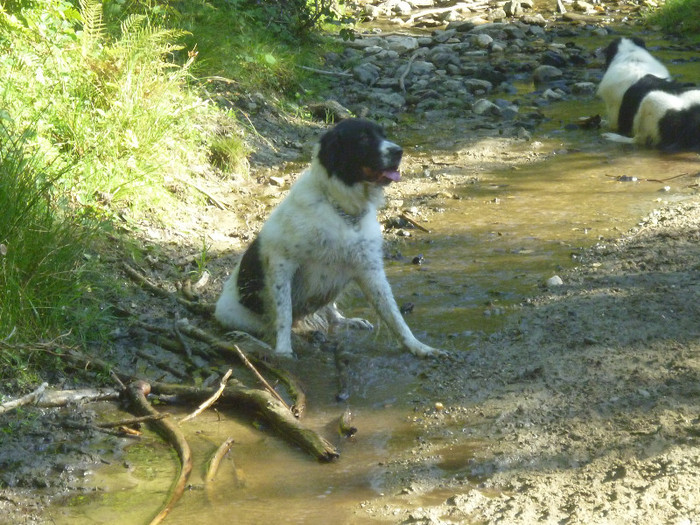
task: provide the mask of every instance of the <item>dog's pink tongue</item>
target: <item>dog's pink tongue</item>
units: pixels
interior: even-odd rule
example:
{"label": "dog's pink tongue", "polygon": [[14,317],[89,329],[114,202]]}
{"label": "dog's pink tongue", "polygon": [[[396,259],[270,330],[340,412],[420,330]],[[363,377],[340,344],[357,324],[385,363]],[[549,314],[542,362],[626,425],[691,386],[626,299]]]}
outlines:
{"label": "dog's pink tongue", "polygon": [[382,173],[383,177],[384,177],[391,180],[391,181],[396,182],[400,180],[400,172],[398,171],[386,171]]}

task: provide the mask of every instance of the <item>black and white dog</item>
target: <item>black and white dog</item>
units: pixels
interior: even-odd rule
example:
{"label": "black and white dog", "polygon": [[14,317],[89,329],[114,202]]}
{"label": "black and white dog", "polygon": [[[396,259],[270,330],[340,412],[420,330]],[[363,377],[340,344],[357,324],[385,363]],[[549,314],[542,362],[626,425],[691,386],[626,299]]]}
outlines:
{"label": "black and white dog", "polygon": [[383,129],[375,123],[360,119],[347,119],[323,135],[315,149],[311,166],[292,186],[287,196],[271,214],[227,281],[216,306],[215,316],[223,326],[260,335],[273,332],[276,337],[275,352],[282,355],[292,355],[291,331],[294,324],[311,315],[322,315],[330,324],[369,329],[373,327],[367,320],[344,318],[335,305],[336,298],[351,281],[356,282],[368,300],[406,349],[419,356],[439,355],[443,352],[423,344],[414,337],[401,315],[385,275],[382,258],[382,234],[376,214],[384,199],[384,186],[400,179],[399,166],[403,152],[399,146],[386,139]]}
{"label": "black and white dog", "polygon": [[638,38],[617,38],[605,48],[605,73],[596,93],[605,103],[609,127],[618,133],[605,133],[605,137],[612,141],[637,144],[668,150],[700,149],[700,90],[694,89],[689,85],[673,81],[666,67],[648,52],[643,41]]}

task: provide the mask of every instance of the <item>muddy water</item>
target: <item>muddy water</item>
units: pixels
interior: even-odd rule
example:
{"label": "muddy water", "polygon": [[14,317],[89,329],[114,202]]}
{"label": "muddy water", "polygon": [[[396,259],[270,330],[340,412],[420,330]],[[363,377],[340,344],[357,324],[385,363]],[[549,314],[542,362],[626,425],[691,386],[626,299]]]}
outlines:
{"label": "muddy water", "polygon": [[[531,162],[503,162],[499,168],[483,170],[474,162],[432,168],[434,175],[444,170],[446,183],[462,169],[474,178],[448,188],[457,198],[437,197],[427,205],[436,210],[427,224],[431,233],[418,232],[397,247],[408,260],[420,253],[425,261],[420,266],[404,261],[388,262],[387,271],[399,301],[416,305],[407,320],[422,340],[455,351],[467,351],[484,334],[499,328],[508,314],[559,270],[575,265],[580,248],[620,234],[661,203],[680,200],[691,194],[700,166],[695,155],[666,156],[601,142],[594,131],[567,131],[565,123],[601,110],[597,104],[556,104],[546,110],[550,119],[535,135],[533,143],[508,146],[500,152],[503,159],[519,158],[517,147],[540,154]],[[389,479],[387,464],[409,458],[422,439],[414,421],[439,398],[429,397],[420,380],[420,371],[430,363],[399,354],[381,328],[374,333],[353,335],[358,357],[349,366],[351,406],[359,432],[351,441],[338,437],[333,423],[343,409],[334,400],[336,377],[331,356],[305,354],[294,365],[296,375],[305,382],[310,402],[305,421],[337,444],[342,456],[334,464],[318,464],[270,434],[228,414],[207,413],[185,427],[196,459],[190,488],[167,519],[169,524],[366,523],[369,518],[362,514],[363,503],[388,493],[400,497],[401,480]],[[130,448],[125,457],[90,477],[89,486],[100,488],[53,510],[54,523],[145,523],[159,510],[175,474],[176,457],[159,439],[149,436]],[[415,159],[430,165],[437,154],[458,159],[472,151],[493,151],[498,141],[488,147],[460,135],[447,126],[441,136],[432,129],[430,135],[399,137]],[[456,445],[453,438],[468,429],[453,428],[451,438],[431,461],[421,463],[423,477],[437,479],[464,476],[473,450],[481,445],[465,438]],[[236,440],[231,453],[222,464],[216,481],[205,488],[202,476],[211,453],[229,436]],[[353,291],[345,301],[350,314],[375,318]],[[428,504],[452,494],[437,489],[420,496]]]}

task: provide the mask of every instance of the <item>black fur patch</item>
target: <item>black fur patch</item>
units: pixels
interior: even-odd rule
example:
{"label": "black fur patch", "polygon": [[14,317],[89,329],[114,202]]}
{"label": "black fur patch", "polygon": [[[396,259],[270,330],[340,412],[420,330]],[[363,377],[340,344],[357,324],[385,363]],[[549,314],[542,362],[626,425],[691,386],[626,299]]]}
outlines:
{"label": "black fur patch", "polygon": [[250,245],[242,257],[237,278],[237,283],[239,294],[241,304],[253,312],[260,315],[264,314],[264,305],[262,297],[262,293],[264,286],[264,277],[262,264],[260,256],[260,245],[257,237]]}
{"label": "black fur patch", "polygon": [[397,145],[391,152],[391,159],[382,159],[381,144],[387,138],[382,127],[373,122],[361,119],[348,119],[342,121],[332,129],[324,134],[321,139],[318,157],[320,162],[330,176],[336,176],[350,187],[359,182],[370,180],[363,167],[377,173],[391,168],[397,169],[401,159],[402,151]]}
{"label": "black fur patch", "polygon": [[632,136],[634,118],[643,99],[646,95],[652,91],[661,91],[670,94],[679,94],[692,88],[692,85],[672,81],[649,74],[647,74],[627,89],[622,99],[618,116],[618,132],[623,135]]}
{"label": "black fur patch", "polygon": [[[615,57],[617,55],[622,38],[615,38],[604,50],[605,64],[606,71]],[[641,39],[637,37],[631,37],[627,39],[629,39],[641,48],[646,49],[645,42]]]}
{"label": "black fur patch", "polygon": [[696,104],[684,110],[669,110],[658,122],[660,139],[659,145],[660,149],[667,151],[700,151],[700,104]]}

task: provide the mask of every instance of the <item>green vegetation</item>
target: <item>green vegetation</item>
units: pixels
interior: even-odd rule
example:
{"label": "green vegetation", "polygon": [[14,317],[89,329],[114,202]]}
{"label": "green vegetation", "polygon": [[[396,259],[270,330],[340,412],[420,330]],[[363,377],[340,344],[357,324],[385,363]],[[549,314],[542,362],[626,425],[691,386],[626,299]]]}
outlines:
{"label": "green vegetation", "polygon": [[698,15],[700,8],[700,0],[667,0],[662,7],[652,12],[647,16],[647,20],[650,24],[660,26],[664,31],[669,33],[684,34],[700,38],[700,18]]}
{"label": "green vegetation", "polygon": [[330,2],[226,0],[104,0],[10,0],[0,3],[0,195],[0,364],[0,391],[28,383],[54,365],[28,350],[26,345],[70,334],[62,341],[78,345],[105,338],[111,329],[109,299],[118,288],[101,260],[101,234],[139,219],[168,222],[167,210],[177,208],[178,201],[202,199],[192,183],[203,166],[223,177],[246,174],[245,127],[239,124],[234,113],[213,103],[212,91],[228,99],[250,91],[281,95],[280,103],[293,107],[297,98],[315,88],[298,66],[315,60],[312,27],[334,15],[327,9]]}

